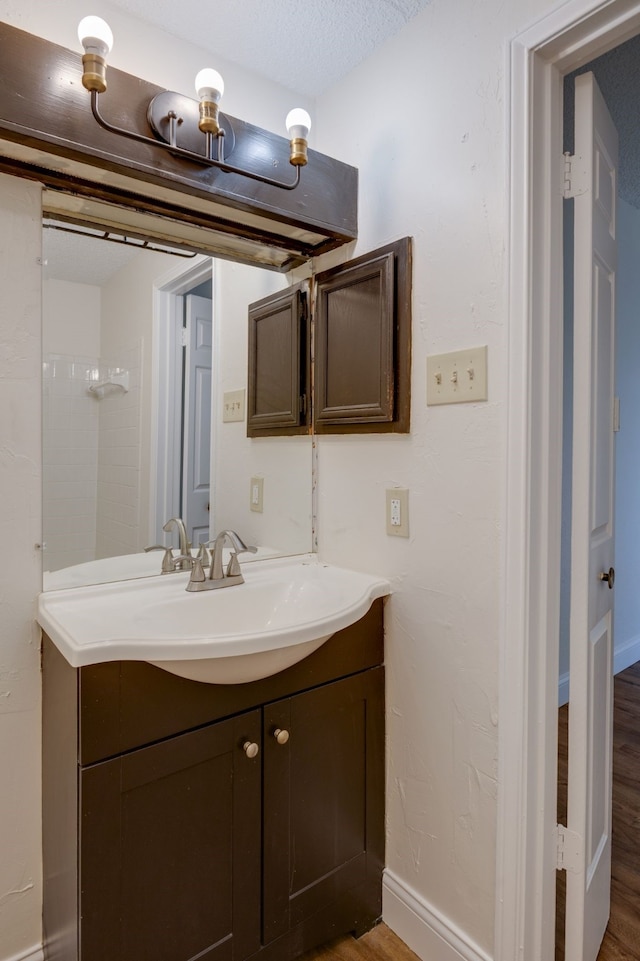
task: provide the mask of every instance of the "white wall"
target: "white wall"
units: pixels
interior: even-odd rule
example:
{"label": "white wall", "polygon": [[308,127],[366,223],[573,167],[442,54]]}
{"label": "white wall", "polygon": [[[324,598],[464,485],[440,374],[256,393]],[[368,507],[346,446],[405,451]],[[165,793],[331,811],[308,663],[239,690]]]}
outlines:
{"label": "white wall", "polygon": [[[445,949],[436,927],[451,944],[460,936],[466,957],[492,955],[495,900],[496,772],[498,721],[498,640],[500,620],[501,558],[505,430],[507,317],[505,248],[507,241],[507,149],[505,70],[508,38],[554,4],[516,0],[506,5],[495,0],[434,0],[405,30],[318,101],[316,132],[318,148],[360,168],[359,254],[406,234],[414,238],[413,309],[412,426],[410,437],[319,437],[319,544],[325,559],[390,576],[394,593],[387,605],[387,734],[388,738],[387,843],[388,888],[383,915],[422,957],[439,961],[460,956]],[[489,403],[426,408],[426,354],[488,344]],[[396,484],[410,489],[410,538],[405,540],[385,536],[385,489]],[[353,129],[352,117],[367,118]]]}
{"label": "white wall", "polygon": [[98,455],[98,426],[99,410],[95,397],[87,390],[98,369],[100,330],[100,288],[51,279],[44,279],[43,289],[43,542],[46,546],[43,557],[44,569],[50,571],[95,559]]}
{"label": "white wall", "polygon": [[0,537],[6,552],[0,583],[0,865],[0,958],[7,959],[39,944],[41,937],[40,695],[39,632],[34,621],[35,599],[41,587],[41,556],[35,545],[41,541],[41,270],[38,259],[41,255],[41,206],[39,186],[27,181],[18,181],[0,174],[0,415]]}

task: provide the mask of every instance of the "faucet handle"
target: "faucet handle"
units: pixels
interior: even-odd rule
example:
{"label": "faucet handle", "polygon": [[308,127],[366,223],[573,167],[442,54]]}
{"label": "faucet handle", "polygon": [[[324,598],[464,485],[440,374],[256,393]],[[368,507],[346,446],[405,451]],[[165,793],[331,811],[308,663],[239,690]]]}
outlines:
{"label": "faucet handle", "polygon": [[157,544],[153,545],[147,546],[143,549],[145,553],[150,552],[157,551],[161,551],[159,550],[165,551],[166,549],[164,545]]}
{"label": "faucet handle", "polygon": [[209,566],[210,562],[210,558],[209,553],[207,549],[207,544],[211,544],[211,542],[200,542],[196,558],[199,562],[200,561],[203,567]]}
{"label": "faucet handle", "polygon": [[179,554],[175,556],[171,555],[171,562],[172,566],[170,568],[171,571],[186,570],[192,570],[197,559],[190,554]]}
{"label": "faucet handle", "polygon": [[194,557],[193,560],[193,564],[190,577],[185,589],[188,592],[198,592],[206,589],[207,583],[207,578],[202,563],[198,557]]}

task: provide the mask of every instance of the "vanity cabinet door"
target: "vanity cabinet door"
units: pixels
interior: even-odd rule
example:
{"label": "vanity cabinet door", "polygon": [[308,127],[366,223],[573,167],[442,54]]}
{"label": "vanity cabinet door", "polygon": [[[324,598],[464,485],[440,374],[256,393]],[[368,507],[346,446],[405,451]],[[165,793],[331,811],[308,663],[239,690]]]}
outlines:
{"label": "vanity cabinet door", "polygon": [[236,961],[256,951],[260,945],[261,757],[243,749],[246,742],[260,743],[260,710],[255,710],[83,769],[80,784],[81,841],[80,880],[80,956],[83,961],[213,961]]}
{"label": "vanity cabinet door", "polygon": [[325,926],[324,940],[334,936],[333,931],[366,931],[381,915],[381,879],[384,851],[384,741],[383,668],[375,668],[264,707],[264,813],[263,944],[299,929],[299,944],[319,943],[313,926]]}

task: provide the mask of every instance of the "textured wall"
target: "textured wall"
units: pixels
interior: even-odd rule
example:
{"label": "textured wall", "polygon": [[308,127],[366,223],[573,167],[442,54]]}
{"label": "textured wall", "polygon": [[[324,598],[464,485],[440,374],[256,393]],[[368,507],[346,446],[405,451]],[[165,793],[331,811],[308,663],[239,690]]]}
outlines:
{"label": "textured wall", "polygon": [[41,249],[40,189],[37,185],[0,175],[0,418],[0,538],[5,550],[0,589],[0,957],[9,958],[40,943],[41,934],[40,715],[39,631],[34,620],[36,597],[41,588],[41,555],[34,545],[41,540],[41,268],[38,261]]}
{"label": "textured wall", "polygon": [[[407,904],[413,901],[422,919],[435,919],[453,942],[459,935],[468,957],[490,957],[493,949],[498,727],[498,660],[501,613],[501,521],[504,504],[508,320],[506,258],[508,219],[505,67],[509,37],[553,5],[542,0],[501,3],[496,0],[434,0],[406,29],[318,101],[317,147],[360,169],[358,254],[406,234],[414,238],[412,409],[411,436],[319,437],[319,540],[321,553],[327,560],[389,576],[394,590],[386,609],[387,716],[388,720],[387,866]],[[426,407],[426,354],[488,344],[488,403]],[[452,958],[438,937],[421,928],[414,913],[387,897],[384,915],[423,957]],[[385,532],[385,489],[396,485],[409,488],[410,538],[388,538]]]}

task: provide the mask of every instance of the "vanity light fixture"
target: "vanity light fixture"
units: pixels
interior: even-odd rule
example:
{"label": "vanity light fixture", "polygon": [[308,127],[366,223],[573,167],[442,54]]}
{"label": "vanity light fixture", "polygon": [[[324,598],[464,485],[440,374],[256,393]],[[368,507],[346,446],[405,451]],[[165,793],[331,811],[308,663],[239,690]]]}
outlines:
{"label": "vanity light fixture", "polygon": [[247,177],[256,181],[289,190],[294,189],[300,181],[301,167],[307,164],[307,139],[311,124],[309,114],[301,108],[292,109],[285,120],[290,142],[290,161],[296,172],[293,182],[288,183],[228,164],[226,158],[233,150],[235,139],[232,126],[228,119],[219,112],[219,105],[224,89],[223,79],[217,71],[206,67],[194,78],[198,102],[171,90],[160,93],[149,102],[147,113],[147,119],[158,140],[112,124],[99,113],[98,96],[107,90],[106,74],[107,58],[113,44],[113,34],[107,23],[99,17],[89,16],[80,21],[77,34],[84,50],[82,84],[90,92],[92,113],[99,125],[109,132],[143,143],[167,149],[174,155],[202,164]]}

